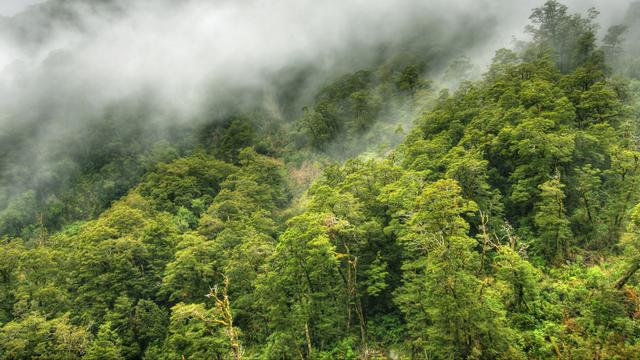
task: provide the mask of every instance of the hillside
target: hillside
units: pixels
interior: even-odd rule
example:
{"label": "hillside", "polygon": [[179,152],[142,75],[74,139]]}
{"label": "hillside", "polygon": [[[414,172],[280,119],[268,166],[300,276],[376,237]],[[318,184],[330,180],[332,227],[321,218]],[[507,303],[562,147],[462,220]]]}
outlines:
{"label": "hillside", "polygon": [[[640,23],[630,15],[600,35],[596,10],[577,15],[561,3],[551,0],[532,10],[526,32],[530,39],[496,51],[490,65],[480,73],[473,60],[433,39],[416,42],[417,35],[377,48],[363,69],[342,62],[349,71],[328,75],[312,63],[281,69],[269,89],[234,92],[197,115],[198,121],[164,124],[161,98],[139,95],[111,104],[104,113],[92,114],[82,107],[88,126],[60,131],[60,143],[42,149],[25,146],[45,126],[34,113],[0,135],[0,359],[634,359],[640,352],[640,82],[637,43]],[[482,37],[480,33],[460,40],[458,48],[469,48]],[[630,4],[627,15],[640,10],[638,2]],[[484,20],[467,26],[486,30]]]}

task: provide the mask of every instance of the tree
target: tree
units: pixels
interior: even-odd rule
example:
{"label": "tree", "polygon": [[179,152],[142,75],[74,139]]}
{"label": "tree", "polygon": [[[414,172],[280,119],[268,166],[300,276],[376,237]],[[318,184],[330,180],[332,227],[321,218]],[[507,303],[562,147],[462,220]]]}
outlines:
{"label": "tree", "polygon": [[214,321],[223,326],[224,326],[227,337],[228,337],[230,346],[232,350],[233,358],[234,360],[241,360],[243,351],[241,345],[238,339],[238,330],[234,327],[233,316],[233,312],[228,294],[229,286],[229,279],[227,276],[223,276],[224,281],[222,291],[215,285],[206,296],[214,300],[214,308],[216,311],[216,318]]}
{"label": "tree", "polygon": [[510,290],[504,294],[507,298],[505,302],[505,306],[510,312],[517,313],[526,313],[532,310],[532,307],[538,296],[539,291],[540,271],[520,255],[518,251],[510,246],[503,246],[499,247],[495,261],[496,275],[499,280],[504,281],[509,284]]}
{"label": "tree", "polygon": [[398,75],[396,81],[397,86],[400,90],[407,91],[413,96],[416,92],[419,86],[420,76],[418,67],[414,64],[410,64],[405,67]]}
{"label": "tree", "polygon": [[[158,164],[156,169],[145,176],[144,180],[138,186],[139,193],[150,201],[155,208],[174,213],[181,207],[193,212],[196,216],[200,215],[199,211],[204,210],[211,202],[218,191],[221,182],[236,170],[234,166],[215,159],[200,150],[190,156],[179,159],[167,164]],[[195,206],[200,202],[201,206]]]}
{"label": "tree", "polygon": [[222,137],[213,145],[218,158],[231,163],[236,163],[238,160],[238,156],[241,150],[256,143],[256,136],[253,124],[247,118],[235,118],[237,119],[232,119],[224,131]]}
{"label": "tree", "polygon": [[56,319],[48,320],[38,313],[29,313],[18,319],[4,324],[0,330],[0,358],[7,359],[30,359],[34,358],[61,359],[79,358],[86,352],[89,345],[90,335],[84,328],[70,324],[68,313]]}
{"label": "tree", "polygon": [[189,233],[182,236],[177,248],[174,260],[167,264],[162,282],[162,292],[168,295],[169,300],[173,302],[190,302],[197,301],[207,294],[210,286],[218,281],[220,272],[223,269],[222,260],[223,253],[220,244],[208,240],[202,236],[193,233]]}
{"label": "tree", "polygon": [[640,246],[640,206],[636,205],[632,212],[631,219],[628,230],[631,236],[623,243],[626,255],[626,269],[618,279],[614,282],[614,287],[619,290],[623,288],[632,278],[640,268],[640,258],[638,250]]}
{"label": "tree", "polygon": [[13,316],[20,317],[29,312],[37,312],[49,318],[61,316],[71,310],[72,298],[67,290],[68,284],[67,260],[64,252],[44,246],[37,247],[25,250],[17,260],[19,264],[18,269],[20,276],[20,281],[15,283],[16,287],[13,293],[16,301],[13,305]]}
{"label": "tree", "polygon": [[270,356],[275,358],[287,354],[299,354],[308,357],[318,350],[323,350],[323,344],[329,344],[336,340],[341,328],[345,323],[344,318],[346,314],[343,303],[339,301],[342,287],[338,265],[338,255],[327,234],[326,226],[331,222],[332,217],[326,214],[307,213],[294,217],[288,221],[286,230],[282,235],[270,262],[270,271],[258,280],[258,293],[262,304],[267,311],[271,333],[267,350]]}
{"label": "tree", "polygon": [[19,240],[7,241],[6,238],[0,240],[0,256],[3,260],[0,264],[0,323],[4,323],[9,322],[12,318],[12,310],[15,299],[15,289],[18,284],[18,272],[19,260],[22,254],[25,250],[22,244]]}
{"label": "tree", "polygon": [[[267,271],[267,261],[274,252],[278,230],[276,213],[288,202],[288,194],[282,162],[258,154],[252,149],[248,148],[241,151],[239,156],[240,170],[222,183],[221,189],[211,205],[201,217],[198,232],[209,240],[206,244],[217,256],[207,266],[214,267],[214,262],[218,273],[225,273],[232,281],[229,286],[229,292],[235,314],[234,320],[238,327],[246,331],[246,341],[263,341],[267,335],[266,319],[254,315],[262,310],[256,299],[256,282],[259,274]],[[195,280],[199,276],[193,275]]]}
{"label": "tree", "polygon": [[230,349],[228,343],[228,338],[224,332],[224,328],[217,323],[216,309],[207,309],[204,304],[189,304],[179,303],[172,307],[168,335],[165,345],[166,353],[164,354],[166,358],[205,359],[213,359],[222,358],[230,353]]}
{"label": "tree", "polygon": [[624,25],[613,25],[608,28],[607,33],[603,39],[605,55],[607,58],[608,63],[616,67],[620,65],[621,57],[624,50],[623,49],[622,45],[625,40],[623,36],[628,30],[628,26]]}
{"label": "tree", "polygon": [[400,238],[406,250],[406,259],[403,265],[403,285],[397,292],[396,301],[404,314],[415,351],[422,352],[424,357],[451,358],[494,358],[514,350],[510,348],[509,341],[510,332],[505,321],[504,312],[489,285],[475,275],[479,266],[479,256],[474,250],[477,241],[468,236],[469,226],[462,216],[477,209],[475,204],[460,197],[461,189],[454,180],[440,180],[426,187],[416,201],[414,212],[407,224],[407,232]]}
{"label": "tree", "polygon": [[111,327],[111,322],[104,322],[100,327],[98,333],[88,349],[86,354],[83,358],[94,360],[102,359],[107,360],[123,359],[123,354],[121,346],[121,341],[116,332]]}
{"label": "tree", "polygon": [[536,205],[536,213],[534,219],[541,241],[540,248],[541,254],[548,260],[557,264],[565,260],[569,251],[569,242],[572,237],[571,231],[569,227],[569,221],[566,216],[564,201],[565,197],[563,190],[564,186],[557,177],[540,185],[541,194],[540,200]]}
{"label": "tree", "polygon": [[131,326],[142,353],[151,346],[158,346],[162,344],[165,337],[168,325],[168,315],[166,310],[150,300],[143,299],[138,301],[134,309],[133,317]]}
{"label": "tree", "polygon": [[585,19],[578,15],[569,15],[567,6],[562,4],[555,0],[547,0],[543,6],[533,10],[530,19],[534,25],[527,26],[527,31],[533,34],[535,44],[552,49],[559,69],[565,73],[571,71],[590,60],[595,50],[595,36],[598,26],[595,20],[599,13],[593,8],[588,10]]}

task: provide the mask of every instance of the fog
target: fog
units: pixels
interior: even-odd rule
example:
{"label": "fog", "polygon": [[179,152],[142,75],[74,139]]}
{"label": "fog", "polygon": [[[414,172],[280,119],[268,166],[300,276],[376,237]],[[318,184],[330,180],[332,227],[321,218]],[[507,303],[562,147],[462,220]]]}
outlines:
{"label": "fog", "polygon": [[[25,13],[15,17],[13,23],[28,24],[18,35],[5,30],[0,38],[0,61],[3,108],[22,106],[34,107],[81,98],[84,104],[98,106],[145,91],[160,99],[159,103],[187,118],[211,100],[212,89],[219,94],[231,89],[261,88],[269,84],[274,74],[290,65],[311,64],[327,69],[340,69],[346,59],[351,60],[350,66],[367,65],[366,50],[398,40],[416,29],[415,24],[422,22],[439,22],[441,33],[425,33],[425,37],[450,37],[471,20],[486,24],[488,36],[465,51],[476,63],[485,64],[497,48],[509,46],[513,36],[522,37],[522,29],[532,8],[539,5],[538,1],[406,0],[387,1],[339,0],[315,1],[306,0],[242,1],[94,1],[65,0],[57,1],[67,13],[56,20],[53,11],[44,11],[45,15],[35,16],[37,6],[31,8],[31,19]],[[568,2],[573,11],[582,11],[591,6],[601,8],[603,22],[613,22],[628,1],[574,1]],[[4,115],[0,121],[20,121],[18,114]],[[74,111],[73,107],[66,106],[66,111]]]}
{"label": "fog", "polygon": [[[410,38],[421,39],[454,49],[450,56],[467,54],[479,67],[486,66],[497,48],[511,46],[514,38],[526,38],[523,30],[532,8],[540,6],[543,1],[479,0],[237,0],[199,1],[54,0],[30,7],[15,16],[0,19],[0,140],[20,128],[31,126],[9,150],[0,146],[0,155],[20,153],[20,159],[11,161],[27,164],[41,172],[50,167],[56,156],[50,149],[53,145],[64,146],[77,131],[101,121],[109,107],[129,99],[144,99],[154,110],[151,115],[138,120],[159,128],[202,120],[203,109],[224,109],[231,102],[252,101],[253,97],[277,86],[292,68],[313,67],[314,80],[308,82],[310,90],[337,75],[367,67],[380,55],[380,49]],[[629,1],[624,0],[565,1],[571,12],[582,12],[594,5],[601,11],[600,21],[604,27],[621,20]],[[4,14],[12,14],[29,2],[9,0],[0,9]],[[0,183],[11,183],[5,164],[0,164]]]}
{"label": "fog", "polygon": [[45,0],[5,0],[0,3],[0,16],[12,16],[22,11],[27,7],[34,4],[44,1]]}
{"label": "fog", "polygon": [[[277,0],[268,2],[249,0],[245,1],[131,2],[99,7],[89,6],[80,1],[63,1],[75,21],[47,24],[46,34],[30,35],[38,30],[28,29],[27,34],[4,40],[0,60],[4,89],[1,97],[13,104],[27,102],[30,107],[50,103],[52,95],[65,98],[82,96],[91,104],[98,105],[150,90],[163,104],[187,117],[202,106],[202,102],[211,103],[211,90],[219,94],[232,89],[257,89],[268,84],[273,74],[292,65],[312,64],[335,72],[347,59],[366,67],[368,58],[362,54],[381,44],[399,39],[410,31],[417,22],[446,19],[443,25],[454,33],[460,16],[473,14],[470,6],[481,10],[480,2],[472,1],[449,4],[444,1],[427,2],[413,0],[391,1],[293,1]],[[425,36],[442,36],[442,34],[425,34]]]}

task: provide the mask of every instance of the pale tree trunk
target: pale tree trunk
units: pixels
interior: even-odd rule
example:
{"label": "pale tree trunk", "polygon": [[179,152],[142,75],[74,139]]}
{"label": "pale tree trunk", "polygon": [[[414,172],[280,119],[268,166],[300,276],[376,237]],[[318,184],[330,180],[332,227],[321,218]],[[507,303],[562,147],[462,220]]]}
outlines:
{"label": "pale tree trunk", "polygon": [[229,280],[227,276],[223,275],[224,279],[224,286],[221,294],[216,287],[211,290],[208,297],[213,298],[215,302],[215,307],[219,314],[219,318],[213,320],[215,322],[225,326],[225,331],[228,336],[233,355],[234,360],[242,360],[242,348],[238,338],[237,333],[233,325],[233,319],[232,308],[229,299],[228,294]]}
{"label": "pale tree trunk", "polygon": [[307,355],[308,357],[311,355],[312,351],[312,346],[309,329],[308,322],[305,322],[305,336],[307,344],[307,351],[308,351]]}

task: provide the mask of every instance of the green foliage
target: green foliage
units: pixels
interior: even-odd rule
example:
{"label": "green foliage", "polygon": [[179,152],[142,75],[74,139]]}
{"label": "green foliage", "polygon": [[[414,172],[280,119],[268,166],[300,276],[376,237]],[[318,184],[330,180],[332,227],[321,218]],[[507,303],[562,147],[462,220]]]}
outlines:
{"label": "green foliage", "polygon": [[397,291],[396,302],[405,315],[414,354],[422,354],[427,358],[496,358],[510,353],[510,334],[504,313],[494,291],[475,275],[480,266],[479,256],[473,249],[477,242],[467,235],[469,226],[462,216],[477,209],[473,202],[466,201],[460,196],[461,190],[454,180],[440,180],[426,187],[416,201],[413,214],[407,223],[407,232],[401,236],[407,255],[403,267],[403,286]]}
{"label": "green foliage", "polygon": [[569,227],[569,221],[566,217],[564,206],[564,199],[563,186],[558,179],[553,179],[540,185],[540,201],[536,207],[536,213],[534,217],[534,222],[540,235],[541,246],[541,250],[547,258],[559,262],[565,259],[568,252],[569,245],[568,243],[571,237],[571,233]]}
{"label": "green foliage", "polygon": [[596,57],[594,53],[596,35],[599,25],[594,21],[600,13],[593,8],[589,9],[584,18],[577,14],[572,15],[568,14],[568,7],[555,0],[549,0],[541,7],[534,9],[530,17],[533,24],[526,29],[533,35],[536,46],[547,47],[553,50],[554,58],[559,69],[563,72],[568,72],[588,62],[593,62]]}
{"label": "green foliage", "polygon": [[[316,96],[312,107],[305,107],[303,113],[298,122],[300,128],[315,149],[327,150],[331,144],[357,139],[367,132],[371,130],[381,116],[385,115],[395,107],[402,107],[406,104],[412,102],[414,97],[419,90],[428,88],[428,82],[423,79],[424,68],[415,64],[403,66],[392,64],[389,70],[383,66],[378,72],[360,71],[342,77],[325,86]],[[386,73],[391,69],[393,73],[388,77]]]}
{"label": "green foliage", "polygon": [[38,313],[29,313],[19,320],[6,323],[0,330],[0,359],[32,359],[36,358],[61,359],[77,358],[86,353],[90,339],[90,334],[83,328],[69,324],[68,314],[52,320],[48,320]]}
{"label": "green foliage", "polygon": [[202,152],[198,152],[191,156],[180,159],[168,164],[159,164],[157,170],[147,175],[138,188],[141,195],[151,199],[153,206],[159,210],[173,212],[177,212],[180,208],[184,208],[194,213],[197,217],[200,212],[210,204],[219,189],[220,184],[224,179],[235,171],[234,167],[211,157]]}
{"label": "green foliage", "polygon": [[170,359],[183,357],[186,359],[212,359],[221,358],[228,353],[229,349],[226,345],[225,336],[220,325],[216,324],[214,311],[206,308],[203,304],[188,304],[180,303],[172,307],[165,352],[163,358]]}
{"label": "green foliage", "polygon": [[239,118],[237,119],[233,119],[225,129],[222,135],[219,139],[213,139],[218,142],[215,147],[217,157],[232,164],[237,162],[240,151],[245,148],[254,145],[256,142],[256,136],[254,128],[248,119],[244,118]]}
{"label": "green foliage", "polygon": [[83,358],[94,360],[102,359],[111,360],[121,359],[123,356],[123,352],[121,346],[121,340],[113,329],[110,322],[106,322],[101,325],[97,334],[91,345],[88,349],[86,354]]}
{"label": "green foliage", "polygon": [[[560,2],[548,1],[531,15],[533,40],[516,51],[501,49],[480,81],[469,81],[474,67],[465,56],[452,61],[443,80],[457,86],[457,90],[432,93],[426,61],[402,53],[371,70],[353,72],[326,85],[300,114],[294,110],[299,104],[277,104],[287,93],[272,95],[268,116],[258,111],[251,115],[231,114],[225,120],[215,119],[198,130],[199,146],[112,144],[110,139],[89,141],[106,147],[68,165],[72,180],[60,178],[60,189],[25,186],[12,195],[0,176],[0,245],[0,359],[243,359],[346,359],[391,357],[425,359],[549,359],[636,358],[640,347],[640,255],[640,157],[637,118],[640,113],[640,86],[620,76],[627,62],[623,49],[624,26],[612,27],[598,50],[596,12],[572,16]],[[331,152],[348,159],[347,144],[373,135],[396,140],[403,137],[408,115],[416,119],[401,145],[382,156],[363,156],[337,164],[328,164]],[[106,122],[101,129],[109,133],[121,122]],[[121,129],[140,135],[123,123]]]}
{"label": "green foliage", "polygon": [[210,286],[218,280],[221,270],[221,266],[218,262],[221,249],[220,245],[214,242],[208,241],[203,237],[196,234],[185,234],[181,238],[177,246],[174,260],[168,263],[164,272],[163,283],[163,288],[169,297],[169,301],[196,301],[204,296],[208,291]]}
{"label": "green foliage", "polygon": [[[258,290],[265,303],[271,323],[270,348],[270,357],[277,357],[282,354],[274,352],[276,348],[286,354],[291,354],[304,351],[309,357],[315,346],[336,339],[343,305],[338,302],[335,295],[340,292],[340,282],[338,268],[338,255],[326,232],[327,223],[331,221],[325,214],[306,214],[295,217],[288,221],[288,227],[281,237],[272,259],[271,271],[259,280]],[[311,344],[311,338],[317,339]],[[296,294],[290,298],[289,293]],[[280,342],[286,338],[286,343]]]}

